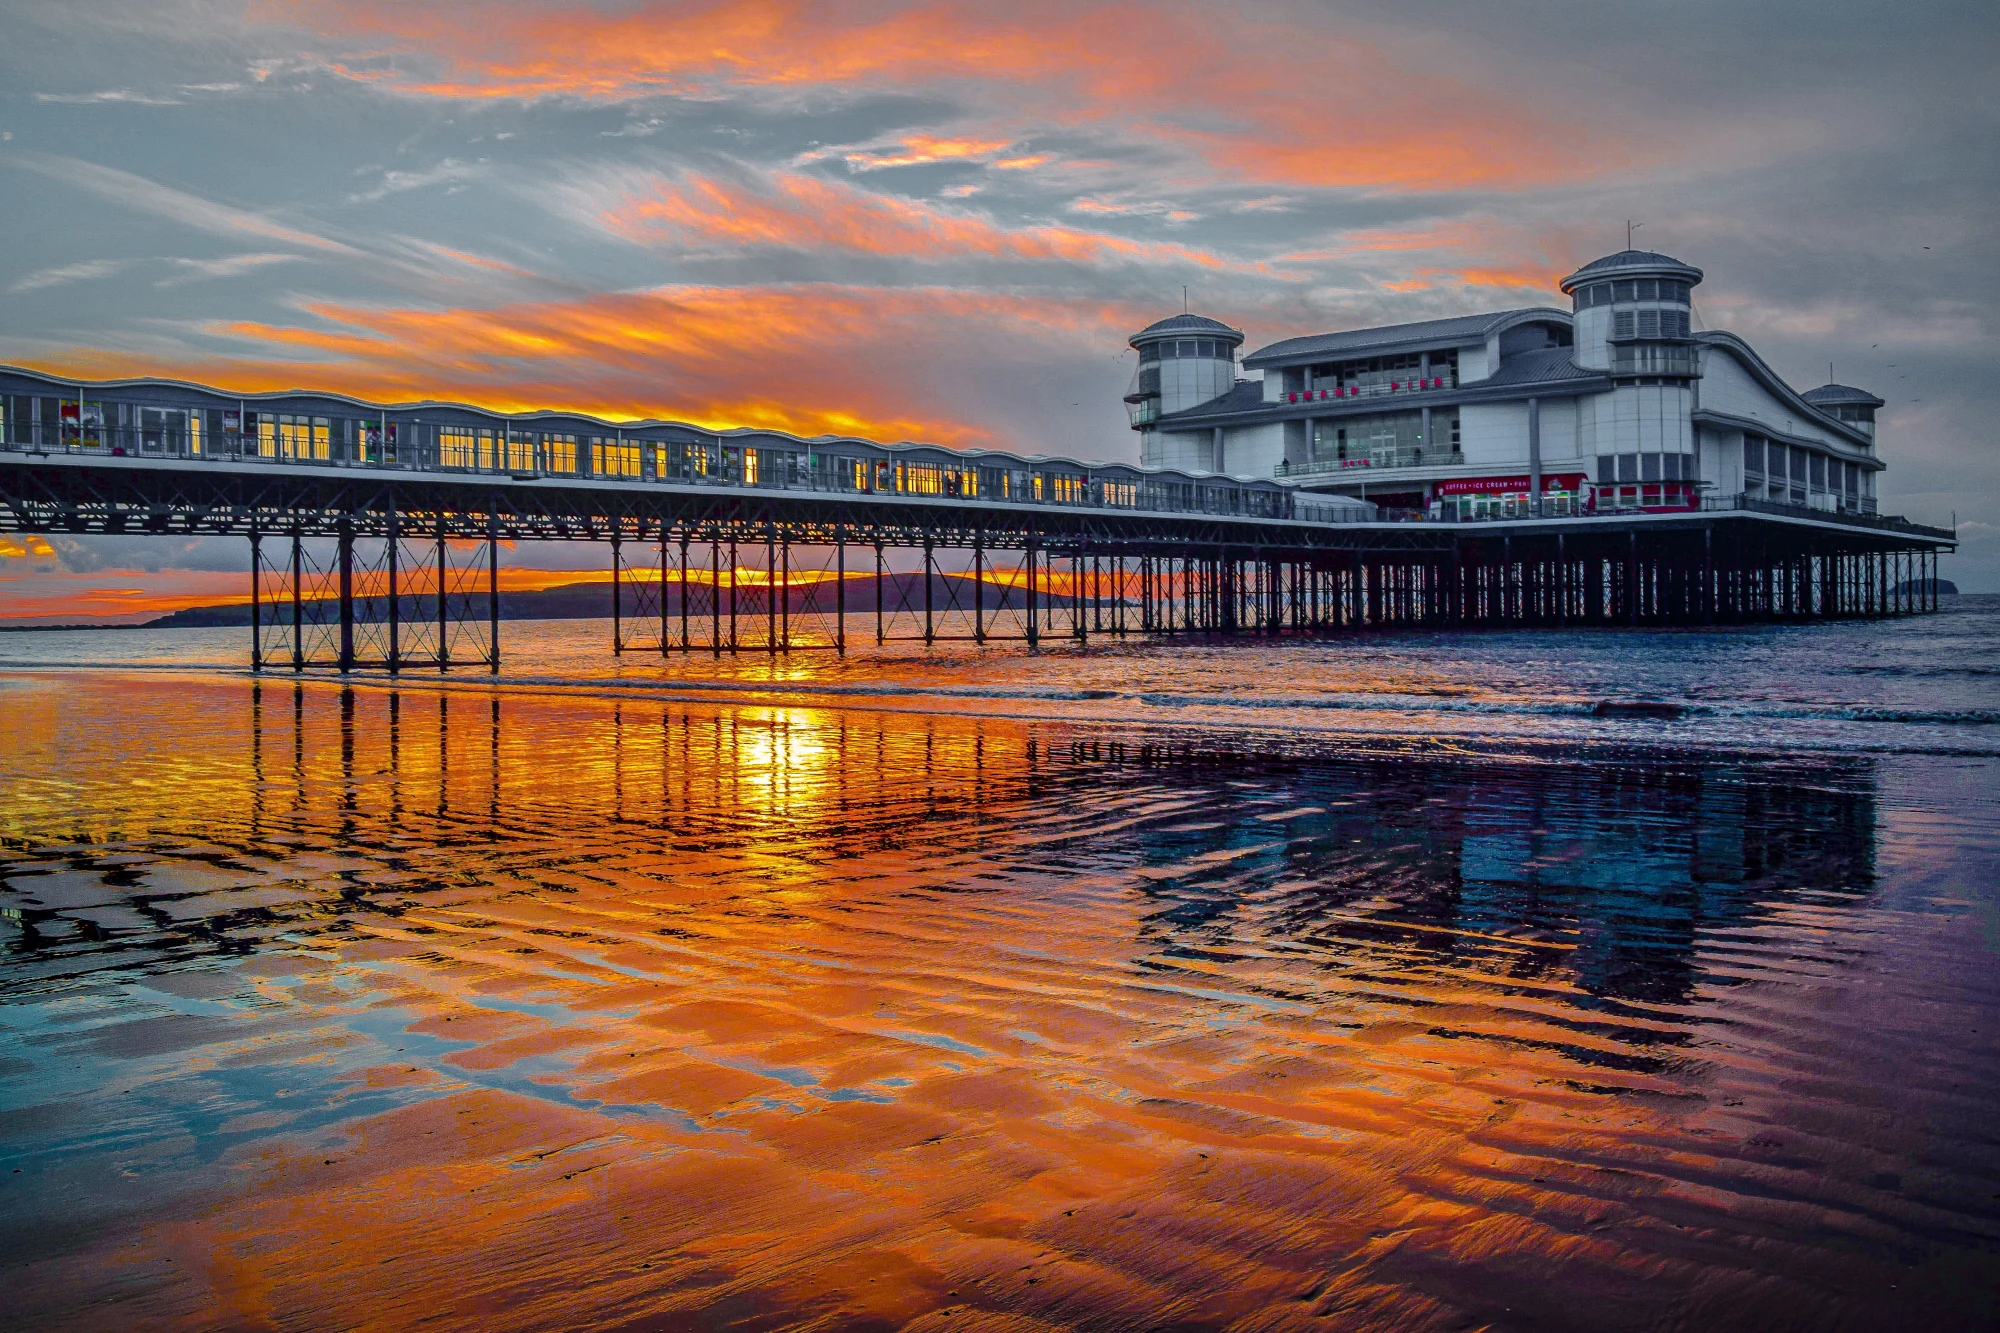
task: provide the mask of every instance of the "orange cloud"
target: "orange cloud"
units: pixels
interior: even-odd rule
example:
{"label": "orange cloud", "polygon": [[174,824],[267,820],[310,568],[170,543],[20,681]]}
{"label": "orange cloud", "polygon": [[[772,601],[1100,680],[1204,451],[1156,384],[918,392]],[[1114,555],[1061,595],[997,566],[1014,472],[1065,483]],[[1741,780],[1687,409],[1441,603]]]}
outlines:
{"label": "orange cloud", "polygon": [[[947,378],[919,373],[926,360],[956,348],[983,359],[996,339],[1083,356],[1114,348],[1158,312],[1114,303],[988,294],[936,288],[890,290],[804,284],[766,287],[680,287],[479,309],[378,308],[325,303],[312,306],[313,326],[236,322],[206,328],[252,345],[242,357],[194,356],[171,360],[106,349],[79,348],[37,359],[36,368],[89,378],[153,374],[187,378],[242,392],[319,387],[392,402],[447,397],[502,410],[571,409],[616,418],[671,418],[718,429],[740,426],[968,446],[1001,444],[1040,452],[1034,441],[997,440],[990,426],[959,411]],[[884,374],[890,363],[911,368],[909,374]]]}
{"label": "orange cloud", "polygon": [[864,170],[952,161],[984,161],[1013,145],[1010,139],[982,139],[967,137],[943,137],[915,133],[901,139],[894,150],[887,152],[859,149],[842,154],[849,164]]}
{"label": "orange cloud", "polygon": [[1217,178],[1297,185],[1421,189],[1537,184],[1595,174],[1605,162],[1629,163],[1632,149],[1606,154],[1598,132],[1548,120],[1503,90],[1484,89],[1439,72],[1435,51],[1413,49],[1407,61],[1310,19],[1263,25],[1235,12],[1168,5],[835,4],[790,0],[718,0],[694,5],[655,0],[612,11],[546,4],[388,3],[384,0],[271,0],[256,12],[316,33],[334,48],[363,47],[378,63],[356,74],[353,60],[324,56],[328,65],[409,94],[449,98],[576,97],[607,101],[659,94],[715,96],[732,90],[769,92],[946,90],[1012,124],[1030,116],[1059,129],[1089,125],[1190,152]]}
{"label": "orange cloud", "polygon": [[0,558],[55,558],[57,553],[44,537],[34,534],[18,535],[0,534]]}
{"label": "orange cloud", "polygon": [[699,175],[660,184],[647,193],[618,202],[600,214],[601,224],[617,234],[638,242],[668,242],[688,248],[763,246],[816,251],[836,251],[930,261],[971,257],[1088,263],[1120,262],[1185,263],[1207,268],[1261,271],[1261,266],[1234,264],[1210,252],[1170,243],[1144,242],[1052,225],[1005,228],[976,213],[945,210],[924,202],[864,192],[845,185],[798,174],[778,174],[765,190],[755,190]]}
{"label": "orange cloud", "polygon": [[159,572],[127,570],[107,570],[84,573],[67,572],[0,578],[0,622],[20,624],[102,622],[107,624],[136,623],[183,608],[248,600],[248,547],[245,543],[243,574],[196,571]]}

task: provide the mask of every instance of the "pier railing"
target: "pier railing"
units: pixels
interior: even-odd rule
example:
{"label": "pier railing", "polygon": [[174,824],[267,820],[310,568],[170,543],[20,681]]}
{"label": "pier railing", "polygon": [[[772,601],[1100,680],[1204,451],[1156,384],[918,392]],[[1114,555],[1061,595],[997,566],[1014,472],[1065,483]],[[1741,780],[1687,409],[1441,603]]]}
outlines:
{"label": "pier railing", "polygon": [[1369,522],[1372,511],[1352,503],[1322,503],[1289,487],[1213,474],[1166,472],[1119,464],[1092,464],[1066,459],[1019,459],[991,453],[960,453],[929,445],[877,445],[854,441],[759,443],[634,440],[620,442],[594,466],[579,465],[576,441],[560,455],[532,437],[492,437],[460,461],[442,462],[408,446],[391,457],[381,444],[340,444],[309,436],[268,440],[232,435],[221,440],[121,426],[37,427],[0,443],[0,451],[44,457],[58,455],[204,465],[241,464],[278,468],[301,467],[509,482],[601,482],[633,487],[702,486],[762,492],[812,492],[901,499],[985,501],[1020,506],[1175,514],[1336,524]]}

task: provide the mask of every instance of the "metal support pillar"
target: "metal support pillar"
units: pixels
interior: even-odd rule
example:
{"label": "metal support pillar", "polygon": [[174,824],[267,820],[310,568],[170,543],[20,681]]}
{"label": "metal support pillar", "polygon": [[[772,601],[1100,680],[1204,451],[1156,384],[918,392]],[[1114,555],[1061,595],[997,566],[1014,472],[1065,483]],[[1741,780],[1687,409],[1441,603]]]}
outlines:
{"label": "metal support pillar", "polygon": [[983,645],[985,641],[985,629],[983,611],[983,601],[985,584],[983,538],[975,537],[973,559],[974,643]]}
{"label": "metal support pillar", "polygon": [[440,514],[436,539],[437,592],[438,606],[438,663],[441,674],[448,670],[449,654],[448,550],[444,517]]}
{"label": "metal support pillar", "polygon": [[387,666],[392,675],[399,673],[402,665],[400,637],[399,516],[392,503],[387,520],[386,570],[388,619],[387,624]]}
{"label": "metal support pillar", "polygon": [[291,552],[292,582],[291,591],[293,630],[292,663],[294,671],[303,671],[304,662],[302,604],[303,563],[302,540],[300,529],[295,525],[292,531],[292,548]]}
{"label": "metal support pillar", "polygon": [[722,649],[722,578],[721,549],[719,538],[711,538],[711,655],[719,659]]}
{"label": "metal support pillar", "polygon": [[487,543],[489,583],[488,596],[489,624],[489,672],[496,675],[500,669],[500,599],[498,579],[498,549],[497,518],[490,516]]}
{"label": "metal support pillar", "polygon": [[1639,601],[1638,588],[1639,568],[1636,529],[1628,533],[1628,551],[1625,576],[1626,618],[1629,625],[1637,625],[1639,618]]}
{"label": "metal support pillar", "polygon": [[837,655],[845,656],[845,615],[846,605],[845,544],[844,529],[836,532],[836,613],[835,642]]}
{"label": "metal support pillar", "polygon": [[1029,647],[1033,649],[1038,647],[1039,639],[1036,576],[1036,561],[1037,547],[1033,535],[1027,538],[1025,563],[1026,583],[1026,636]]}
{"label": "metal support pillar", "polygon": [[935,574],[933,538],[927,533],[923,543],[923,579],[924,641],[927,647],[933,645],[935,640],[934,626],[933,581]]}
{"label": "metal support pillar", "polygon": [[611,537],[612,591],[612,614],[614,634],[614,655],[623,654],[622,632],[622,569],[621,538],[615,527]]}
{"label": "metal support pillar", "polygon": [[878,645],[886,642],[884,615],[884,571],[883,548],[881,541],[877,540],[874,545],[875,571],[875,607],[876,637]]}
{"label": "metal support pillar", "polygon": [[338,653],[338,669],[343,674],[350,673],[354,667],[353,540],[352,520],[344,515],[337,523],[338,612],[339,616]]}
{"label": "metal support pillar", "polygon": [[689,577],[688,564],[690,549],[689,537],[683,532],[679,540],[679,564],[678,568],[680,603],[681,647],[684,655],[691,651],[691,636],[689,598]]}
{"label": "metal support pillar", "polygon": [[1081,599],[1082,559],[1080,552],[1073,551],[1071,557],[1071,576],[1072,588],[1070,597],[1072,626],[1073,635],[1079,643],[1086,642],[1086,626]]}
{"label": "metal support pillar", "polygon": [[250,589],[251,624],[253,633],[251,660],[253,673],[261,672],[263,667],[261,628],[260,578],[261,568],[260,535],[254,527],[249,536],[251,552]]}

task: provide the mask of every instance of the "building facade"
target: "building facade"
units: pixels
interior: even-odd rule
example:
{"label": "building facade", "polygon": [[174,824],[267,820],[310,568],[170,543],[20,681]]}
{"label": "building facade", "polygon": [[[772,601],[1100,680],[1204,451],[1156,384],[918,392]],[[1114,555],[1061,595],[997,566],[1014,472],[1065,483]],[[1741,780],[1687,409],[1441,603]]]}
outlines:
{"label": "building facade", "polygon": [[1821,510],[1874,513],[1879,461],[1873,415],[1883,400],[1859,389],[1831,384],[1802,393],[1791,388],[1740,337],[1693,328],[1692,293],[1703,272],[1667,255],[1629,250],[1588,263],[1561,282],[1572,308],[1540,307],[1285,339],[1236,360],[1245,335],[1215,320],[1188,313],[1160,321],[1130,339],[1141,360],[1128,400],[1144,466],[1272,479],[1305,490],[1367,501],[1388,512],[1451,519],[1690,509],[1706,495],[1738,496]]}

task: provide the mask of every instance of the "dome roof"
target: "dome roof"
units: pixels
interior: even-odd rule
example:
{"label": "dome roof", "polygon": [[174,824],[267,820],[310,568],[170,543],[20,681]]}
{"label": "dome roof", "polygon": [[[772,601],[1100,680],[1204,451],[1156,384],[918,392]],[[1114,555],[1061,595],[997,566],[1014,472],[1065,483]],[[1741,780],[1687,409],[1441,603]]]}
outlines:
{"label": "dome roof", "polygon": [[1626,250],[1594,260],[1578,269],[1561,283],[1561,288],[1566,294],[1581,280],[1623,272],[1658,273],[1671,273],[1697,283],[1703,279],[1702,271],[1673,257],[1656,252]]}
{"label": "dome roof", "polygon": [[1150,339],[1164,335],[1193,334],[1220,336],[1230,339],[1233,344],[1240,344],[1244,339],[1243,333],[1217,320],[1189,313],[1162,319],[1148,326],[1131,339],[1134,344],[1143,339]]}
{"label": "dome roof", "polygon": [[1804,392],[1801,396],[1804,400],[1816,406],[1857,405],[1881,407],[1886,401],[1862,389],[1838,384],[1827,384]]}

